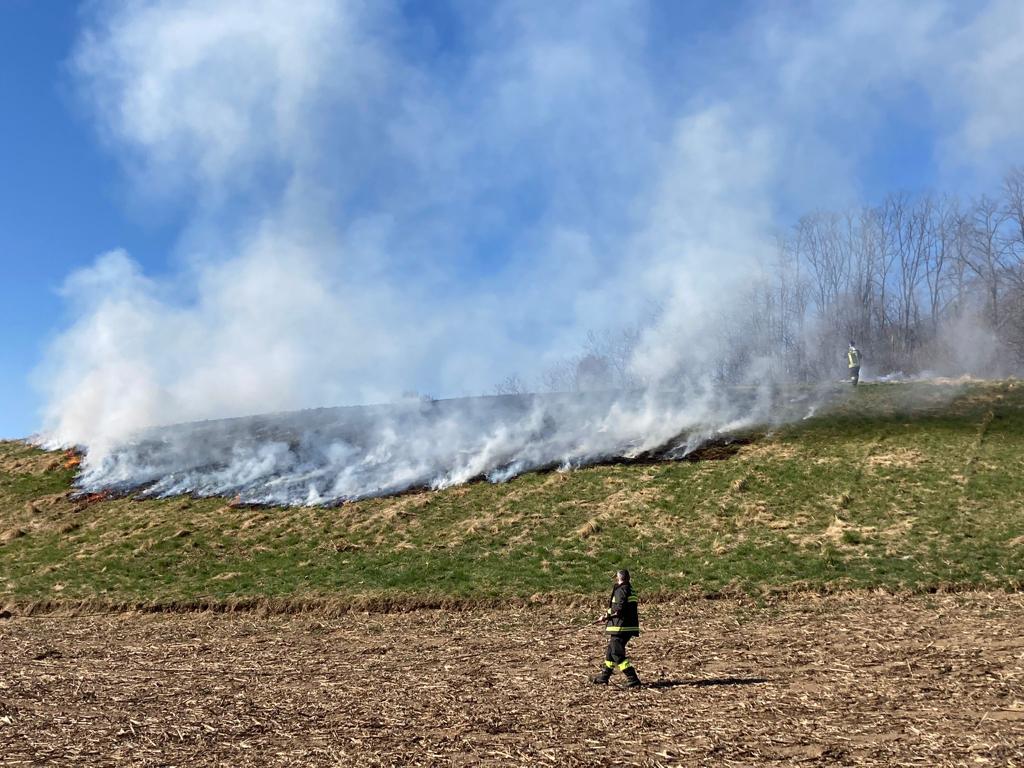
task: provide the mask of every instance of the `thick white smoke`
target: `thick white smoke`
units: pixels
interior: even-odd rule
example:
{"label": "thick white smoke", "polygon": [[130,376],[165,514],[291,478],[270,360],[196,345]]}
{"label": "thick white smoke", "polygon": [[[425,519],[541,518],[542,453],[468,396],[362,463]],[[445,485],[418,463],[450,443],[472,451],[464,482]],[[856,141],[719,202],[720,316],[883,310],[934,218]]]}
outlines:
{"label": "thick white smoke", "polygon": [[[662,448],[680,434],[703,434],[773,416],[768,386],[738,398],[710,396],[712,372],[735,340],[722,332],[744,289],[773,250],[773,231],[790,212],[849,199],[879,114],[910,89],[922,92],[938,117],[948,166],[977,162],[1020,141],[1022,135],[998,128],[1020,108],[1020,91],[994,93],[990,86],[1020,62],[1018,6],[994,1],[968,17],[954,4],[848,3],[839,12],[793,18],[762,10],[699,51],[675,52],[676,38],[661,33],[661,6],[630,2],[563,4],[516,2],[446,7],[445,24],[413,16],[406,4],[360,0],[228,0],[220,1],[99,2],[82,35],[71,65],[104,138],[121,157],[141,204],[172,208],[189,222],[159,279],[116,249],[70,277],[63,288],[75,320],[49,349],[41,374],[47,398],[41,433],[49,444],[86,446],[86,484],[152,485],[153,492],[238,492],[258,500],[317,502],[589,460]],[[536,400],[500,413],[480,404],[387,411],[356,436],[344,416],[324,411],[322,429],[301,416],[262,443],[239,424],[141,432],[151,426],[333,405],[394,401],[410,388],[444,397],[480,393],[513,372],[533,381],[545,367],[574,353],[588,330],[623,327],[648,316],[657,308],[628,364],[632,379],[664,393],[564,402]],[[767,383],[756,349],[748,378]],[[980,45],[1001,55],[973,56]]]}
{"label": "thick white smoke", "polygon": [[85,489],[129,490],[158,497],[186,493],[237,497],[241,502],[267,504],[326,504],[426,487],[439,489],[481,478],[501,482],[528,470],[572,468],[614,459],[683,458],[709,438],[731,439],[735,431],[756,423],[789,418],[807,408],[806,402],[777,403],[758,392],[689,392],[601,393],[467,398],[443,401],[411,400],[390,405],[311,410],[286,414],[203,422],[142,431],[87,467],[80,481]]}

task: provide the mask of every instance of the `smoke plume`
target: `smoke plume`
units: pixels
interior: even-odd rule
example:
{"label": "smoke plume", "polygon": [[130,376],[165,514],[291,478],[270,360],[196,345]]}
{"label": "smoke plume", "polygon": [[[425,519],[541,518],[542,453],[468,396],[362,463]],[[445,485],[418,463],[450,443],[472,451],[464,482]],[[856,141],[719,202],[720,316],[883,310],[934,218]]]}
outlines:
{"label": "smoke plume", "polygon": [[[763,8],[731,28],[710,20],[707,45],[678,48],[660,4],[508,2],[440,5],[435,17],[386,0],[226,0],[218,2],[149,0],[95,4],[71,60],[72,73],[104,143],[120,157],[137,204],[171,212],[186,222],[174,253],[139,260],[116,248],[70,276],[62,288],[73,320],[50,347],[40,371],[46,398],[41,434],[47,444],[85,447],[85,487],[146,487],[150,493],[236,493],[260,502],[323,503],[424,485],[439,487],[483,476],[498,480],[531,468],[572,465],[655,450],[684,452],[696,439],[783,415],[778,387],[787,377],[740,322],[745,294],[772,262],[777,229],[793,212],[849,200],[860,192],[857,165],[869,154],[880,117],[911,89],[933,109],[943,167],[983,175],[992,156],[1022,145],[1022,133],[1004,127],[1023,109],[1020,94],[991,91],[1019,65],[1020,14],[1013,3],[991,2],[967,18],[956,3],[847,3],[835,14],[813,11],[798,20]],[[576,354],[588,331],[640,328],[621,365],[629,393],[473,400],[506,376],[538,383],[544,371]],[[409,390],[460,401],[426,404]],[[717,386],[730,365],[735,389]],[[303,410],[377,403],[390,407]],[[978,45],[1004,54],[972,57]]]}

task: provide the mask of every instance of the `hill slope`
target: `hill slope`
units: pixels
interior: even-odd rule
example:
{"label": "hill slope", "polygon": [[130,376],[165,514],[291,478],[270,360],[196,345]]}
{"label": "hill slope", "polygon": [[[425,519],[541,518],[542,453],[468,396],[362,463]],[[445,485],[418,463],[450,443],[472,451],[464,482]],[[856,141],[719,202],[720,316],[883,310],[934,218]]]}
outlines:
{"label": "hill slope", "polygon": [[477,483],[444,490],[360,501],[333,508],[238,507],[219,499],[176,498],[155,500],[76,498],[71,488],[75,469],[62,453],[46,453],[17,442],[0,443],[0,603],[98,600],[103,603],[188,604],[207,601],[336,600],[343,604],[373,601],[499,600],[543,594],[588,594],[605,588],[611,568],[628,563],[645,593],[706,593],[737,590],[753,594],[798,589],[990,587],[1019,590],[1024,567],[1024,384],[1011,381],[979,384],[868,384],[828,412],[776,431],[711,460],[594,467],[573,472],[531,473],[504,484]]}

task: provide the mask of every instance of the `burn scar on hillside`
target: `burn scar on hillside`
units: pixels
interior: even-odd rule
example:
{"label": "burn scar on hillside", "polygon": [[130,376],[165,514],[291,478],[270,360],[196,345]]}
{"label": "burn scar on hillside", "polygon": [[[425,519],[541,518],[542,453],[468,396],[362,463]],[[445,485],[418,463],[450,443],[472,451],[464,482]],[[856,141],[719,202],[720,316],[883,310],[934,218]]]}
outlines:
{"label": "burn scar on hillside", "polygon": [[730,458],[757,437],[756,428],[785,412],[785,407],[752,390],[708,395],[699,400],[674,392],[602,393],[484,397],[317,410],[188,424],[145,430],[102,455],[86,454],[77,479],[78,492],[163,497],[183,494],[232,498],[234,504],[328,506],[356,499],[395,495],[424,489],[437,490],[481,480],[500,483],[529,471],[562,471],[612,463],[641,464],[668,461],[717,461]]}

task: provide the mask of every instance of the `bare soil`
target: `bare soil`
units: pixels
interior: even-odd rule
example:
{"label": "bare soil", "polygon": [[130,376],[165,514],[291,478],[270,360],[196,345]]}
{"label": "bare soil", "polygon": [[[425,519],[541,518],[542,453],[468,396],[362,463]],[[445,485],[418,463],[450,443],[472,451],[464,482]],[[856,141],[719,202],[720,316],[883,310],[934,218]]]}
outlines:
{"label": "bare soil", "polygon": [[767,607],[727,600],[642,605],[643,636],[629,647],[645,687],[627,692],[619,675],[607,689],[588,683],[604,652],[599,629],[580,626],[590,611],[554,606],[341,616],[194,613],[8,617],[0,620],[0,764],[7,765],[686,765],[751,765],[1024,766],[1024,595],[1000,592],[906,597],[877,594],[789,598]]}

